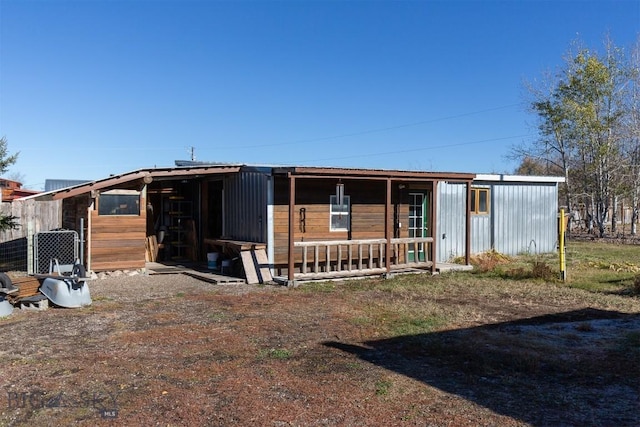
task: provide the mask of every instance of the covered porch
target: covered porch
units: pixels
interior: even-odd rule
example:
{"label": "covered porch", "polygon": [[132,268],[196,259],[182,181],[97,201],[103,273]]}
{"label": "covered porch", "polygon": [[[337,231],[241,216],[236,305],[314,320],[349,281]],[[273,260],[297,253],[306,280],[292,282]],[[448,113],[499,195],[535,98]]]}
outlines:
{"label": "covered porch", "polygon": [[[474,174],[321,168],[307,168],[297,167],[273,172],[281,189],[286,182],[286,227],[280,234],[287,238],[286,267],[276,261],[275,277],[292,286],[296,281],[317,280],[379,275],[388,277],[400,272],[415,271],[436,273],[439,269],[437,258],[438,214],[438,184],[443,181],[465,183],[467,188],[466,202],[461,204],[466,220],[464,228],[465,260],[469,265],[470,249],[470,189]],[[344,229],[332,228],[334,219],[330,216],[343,205],[346,219]],[[274,215],[276,222],[285,225],[278,217],[276,208]],[[316,200],[320,197],[326,200],[324,205]]]}

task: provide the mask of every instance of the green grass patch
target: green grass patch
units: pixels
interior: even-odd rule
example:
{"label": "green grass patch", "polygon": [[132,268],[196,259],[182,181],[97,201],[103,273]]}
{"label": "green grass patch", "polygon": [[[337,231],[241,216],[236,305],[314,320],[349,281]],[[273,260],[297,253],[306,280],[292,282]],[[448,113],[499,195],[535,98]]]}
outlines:
{"label": "green grass patch", "polygon": [[283,348],[270,348],[272,349],[260,350],[260,358],[267,358],[281,360],[289,359],[292,355],[291,351],[287,349]]}
{"label": "green grass patch", "polygon": [[212,321],[220,322],[226,320],[228,316],[223,312],[219,311],[220,312],[213,312],[209,313],[207,317]]}
{"label": "green grass patch", "polygon": [[475,268],[472,274],[479,279],[499,279],[507,281],[535,281],[575,288],[597,293],[627,295],[636,296],[640,295],[640,245],[624,244],[614,244],[598,241],[576,241],[568,240],[566,247],[566,281],[562,283],[560,276],[559,253],[541,254],[537,255],[521,254],[517,256],[508,257],[493,251],[473,256],[471,260]]}
{"label": "green grass patch", "polygon": [[313,281],[304,283],[302,286],[293,289],[297,292],[310,293],[332,293],[336,291],[336,283],[328,281],[322,281],[316,282]]}
{"label": "green grass patch", "polygon": [[391,381],[387,380],[380,380],[376,382],[375,387],[375,394],[378,396],[386,396],[388,395],[393,384]]}
{"label": "green grass patch", "polygon": [[589,242],[569,241],[567,245],[567,285],[573,287],[593,292],[623,294],[635,294],[635,280],[640,274],[640,245],[612,244],[601,242]]}
{"label": "green grass patch", "polygon": [[398,317],[390,319],[389,329],[392,334],[397,336],[402,335],[414,335],[432,332],[441,326],[447,323],[447,321],[444,317],[436,315],[428,316],[423,316],[417,315],[413,316],[407,315],[402,315]]}

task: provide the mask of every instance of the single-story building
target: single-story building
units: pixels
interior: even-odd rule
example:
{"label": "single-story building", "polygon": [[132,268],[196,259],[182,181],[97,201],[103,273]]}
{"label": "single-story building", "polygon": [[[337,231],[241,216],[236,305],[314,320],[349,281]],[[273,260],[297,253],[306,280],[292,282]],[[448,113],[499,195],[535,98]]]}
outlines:
{"label": "single-story building", "polygon": [[[507,177],[458,173],[289,166],[260,166],[179,161],[175,167],[142,169],[32,196],[37,200],[60,200],[62,204],[62,228],[77,230],[84,224],[86,240],[86,267],[93,271],[144,268],[148,257],[148,237],[154,236],[159,245],[159,262],[183,261],[206,262],[208,253],[222,249],[264,249],[263,266],[267,265],[273,275],[289,282],[306,279],[386,274],[408,269],[422,269],[435,272],[440,264],[454,257],[463,257],[468,265],[470,254],[508,242],[515,227],[552,229],[557,220],[557,178]],[[523,231],[517,242],[503,247],[538,251],[553,250],[552,234],[528,234]],[[486,241],[480,239],[480,228],[489,225],[494,229]],[[518,198],[521,208],[513,205],[511,197],[521,190],[527,194]],[[518,217],[508,230],[502,228],[502,220]],[[539,197],[544,197],[545,209],[539,208]],[[544,191],[532,190],[538,186],[544,187]],[[529,239],[536,243],[523,245]]]}
{"label": "single-story building", "polygon": [[[557,250],[558,238],[558,188],[565,178],[546,176],[525,176],[494,174],[477,174],[472,182],[470,200],[471,235],[470,252],[476,254],[492,250],[508,255],[515,255],[523,253],[549,253]],[[438,247],[438,260],[441,261],[465,255],[464,220],[466,186],[453,182],[441,182],[438,189],[439,209],[438,236],[440,240]]]}

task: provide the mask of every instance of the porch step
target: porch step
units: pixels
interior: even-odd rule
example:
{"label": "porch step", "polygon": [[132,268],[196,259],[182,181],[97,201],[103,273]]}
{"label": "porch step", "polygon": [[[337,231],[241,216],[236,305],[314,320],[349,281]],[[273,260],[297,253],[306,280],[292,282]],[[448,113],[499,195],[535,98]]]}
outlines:
{"label": "porch step", "polygon": [[235,277],[215,274],[213,273],[206,273],[192,270],[181,273],[200,280],[214,284],[246,284],[246,280],[242,278]]}

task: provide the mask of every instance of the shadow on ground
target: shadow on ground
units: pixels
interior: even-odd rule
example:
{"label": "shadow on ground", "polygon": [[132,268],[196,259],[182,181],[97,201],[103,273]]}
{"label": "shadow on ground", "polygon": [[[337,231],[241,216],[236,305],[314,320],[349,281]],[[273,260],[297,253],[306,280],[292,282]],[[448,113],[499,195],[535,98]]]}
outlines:
{"label": "shadow on ground", "polygon": [[368,362],[410,377],[483,406],[495,412],[535,426],[564,425],[599,425],[635,426],[640,424],[640,315],[590,309],[585,309],[471,328],[397,337],[354,344],[339,342],[325,342],[324,345],[350,353]]}

